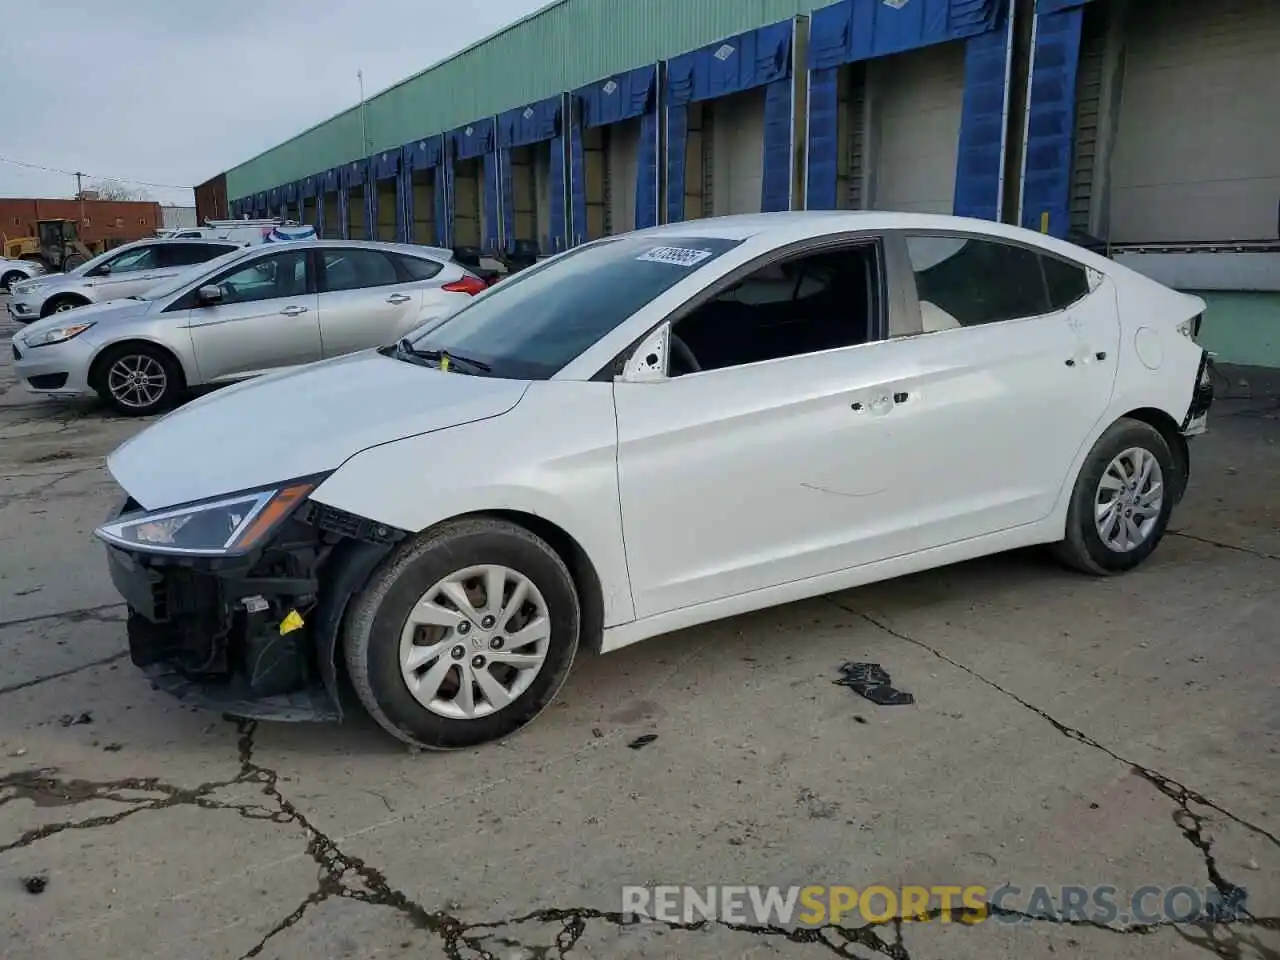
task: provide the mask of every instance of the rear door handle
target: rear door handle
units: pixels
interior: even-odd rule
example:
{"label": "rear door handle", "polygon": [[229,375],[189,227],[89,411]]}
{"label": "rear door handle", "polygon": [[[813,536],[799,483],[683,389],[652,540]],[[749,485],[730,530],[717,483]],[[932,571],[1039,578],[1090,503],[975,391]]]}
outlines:
{"label": "rear door handle", "polygon": [[386,297],[386,302],[392,304],[401,304],[407,302],[413,298],[403,294],[394,294]]}
{"label": "rear door handle", "polygon": [[308,308],[304,306],[287,306],[279,311],[283,315],[293,317],[304,313],[308,311]]}

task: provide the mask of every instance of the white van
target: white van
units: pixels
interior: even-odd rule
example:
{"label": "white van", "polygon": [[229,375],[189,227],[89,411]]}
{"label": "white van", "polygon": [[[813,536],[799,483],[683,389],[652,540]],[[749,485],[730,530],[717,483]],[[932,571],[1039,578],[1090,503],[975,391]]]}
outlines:
{"label": "white van", "polygon": [[251,245],[270,241],[283,240],[316,239],[315,227],[279,218],[250,220],[208,220],[204,226],[178,229],[173,232],[169,239],[195,239],[226,240],[239,244]]}

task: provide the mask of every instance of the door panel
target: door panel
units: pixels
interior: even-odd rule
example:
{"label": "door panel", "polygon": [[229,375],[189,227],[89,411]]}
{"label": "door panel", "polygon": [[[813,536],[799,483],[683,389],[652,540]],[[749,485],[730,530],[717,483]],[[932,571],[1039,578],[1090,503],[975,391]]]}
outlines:
{"label": "door panel", "polygon": [[324,271],[319,302],[320,327],[324,356],[332,357],[392,342],[409,331],[416,323],[421,302],[421,289],[416,284],[402,282],[392,261],[376,249],[336,248],[322,251]]}
{"label": "door panel", "polygon": [[224,303],[194,308],[189,313],[189,328],[198,369],[206,382],[243,376],[275,368],[313,362],[322,358],[317,294],[308,290],[306,250],[291,250],[259,258],[247,266],[236,266],[210,282],[223,288]]}
{"label": "door panel", "polygon": [[100,302],[133,296],[140,293],[177,273],[177,269],[164,269],[159,264],[159,245],[154,245],[127,251],[105,264],[111,268],[111,273],[91,276],[90,280],[95,291],[95,297]]}
{"label": "door panel", "polygon": [[913,417],[903,419],[897,442],[917,451],[913,469],[901,478],[914,503],[920,546],[925,549],[1041,520],[1050,514],[1080,448],[1110,404],[1119,338],[1113,287],[1108,280],[1070,309],[1031,318],[947,330],[899,340],[903,361],[916,372],[909,389]]}
{"label": "door panel", "polygon": [[914,467],[919,452],[900,442],[918,408],[892,403],[913,374],[898,342],[888,341],[690,375],[654,383],[615,383],[615,400],[619,434],[619,479],[627,557],[637,615],[643,617],[907,553],[917,548],[910,500],[900,486],[900,478]]}

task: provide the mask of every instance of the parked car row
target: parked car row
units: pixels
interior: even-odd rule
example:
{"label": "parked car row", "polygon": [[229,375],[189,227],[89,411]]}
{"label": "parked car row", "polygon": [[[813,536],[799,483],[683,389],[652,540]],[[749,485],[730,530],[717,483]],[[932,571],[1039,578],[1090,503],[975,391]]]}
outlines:
{"label": "parked car row", "polygon": [[129,305],[89,307],[35,324],[16,341],[20,376],[76,392],[99,388],[128,413],[154,409],[178,386],[293,366],[298,368],[215,392],[158,421],[110,455],[108,469],[121,487],[121,510],[99,529],[114,583],[127,602],[131,659],[163,690],[243,717],[336,719],[352,706],[343,690],[392,735],[422,748],[463,748],[508,735],[533,719],[555,698],[581,646],[605,653],[672,630],[996,552],[1049,543],[1066,563],[1097,576],[1134,569],[1156,548],[1190,479],[1190,438],[1203,432],[1213,396],[1210,358],[1194,339],[1205,303],[1071,244],[1006,225],[925,214],[801,212],[683,222],[586,243],[487,288],[439,250],[323,241],[233,253]]}
{"label": "parked car row", "polygon": [[354,241],[299,241],[241,246],[206,240],[147,240],[85,264],[84,270],[17,285],[9,309],[14,317],[43,316],[13,337],[12,350],[16,375],[34,392],[60,397],[99,396],[122,414],[140,417],[171,408],[189,388],[241,379],[395,341],[430,319],[445,315],[485,288],[485,283],[452,259],[451,251],[433,247]]}

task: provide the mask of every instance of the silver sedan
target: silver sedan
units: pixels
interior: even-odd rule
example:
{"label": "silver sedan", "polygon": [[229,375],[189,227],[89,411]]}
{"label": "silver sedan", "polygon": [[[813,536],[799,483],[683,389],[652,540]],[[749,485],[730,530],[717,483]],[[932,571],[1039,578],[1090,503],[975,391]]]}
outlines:
{"label": "silver sedan", "polygon": [[137,296],[87,306],[34,322],[12,338],[15,374],[30,391],[58,397],[100,396],[123,415],[150,415],[173,406],[189,387],[230,382],[394,342],[421,325],[452,313],[486,285],[453,260],[449,250],[434,247],[353,241],[301,241],[242,248],[192,269]]}

